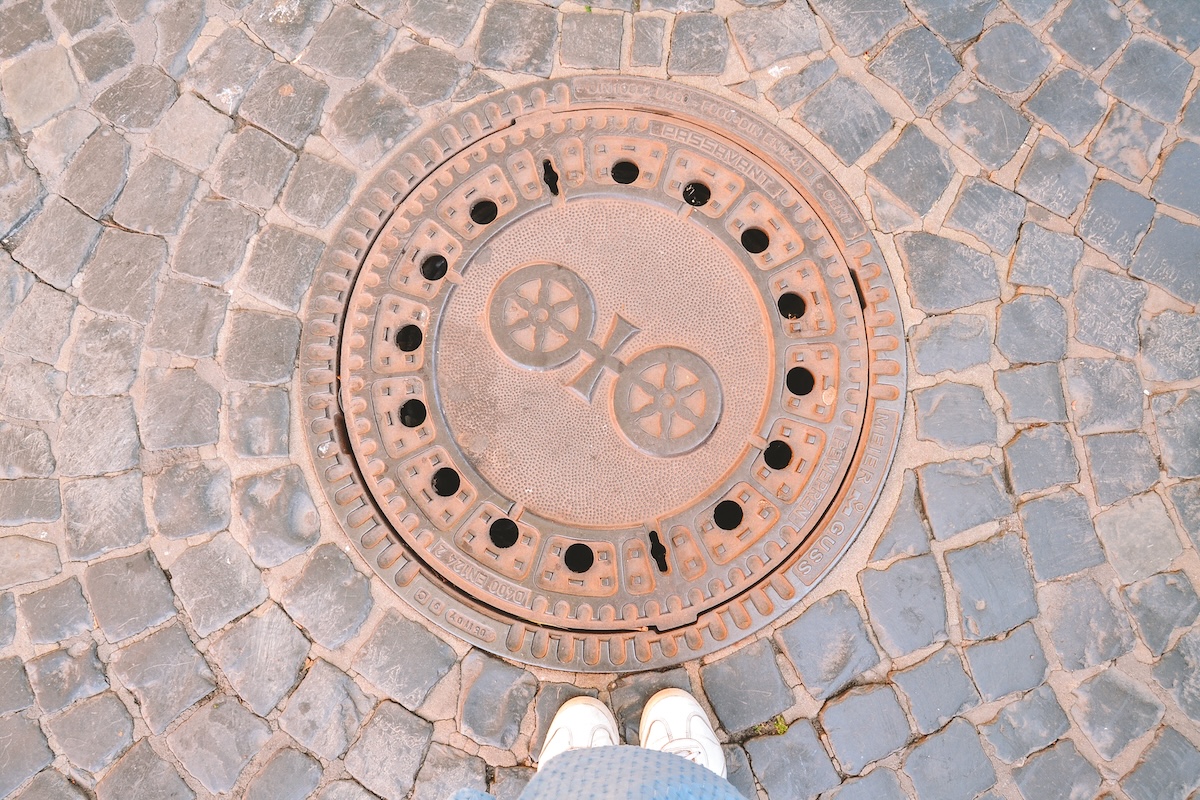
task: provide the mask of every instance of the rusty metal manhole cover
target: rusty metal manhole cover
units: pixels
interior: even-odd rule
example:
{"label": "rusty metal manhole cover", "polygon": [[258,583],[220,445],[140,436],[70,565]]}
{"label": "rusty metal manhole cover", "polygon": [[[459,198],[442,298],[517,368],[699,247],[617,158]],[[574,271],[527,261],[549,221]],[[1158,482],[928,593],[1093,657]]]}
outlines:
{"label": "rusty metal manhole cover", "polygon": [[327,495],[356,547],[388,584],[426,617],[481,648],[521,661],[575,671],[633,671],[694,659],[753,633],[792,606],[845,551],[874,503],[898,439],[905,384],[902,326],[893,286],[873,238],[852,202],[816,161],[766,121],[700,90],[648,79],[583,77],[515,90],[462,111],[394,157],[361,196],[319,270],[305,314],[300,382],[309,441]]}

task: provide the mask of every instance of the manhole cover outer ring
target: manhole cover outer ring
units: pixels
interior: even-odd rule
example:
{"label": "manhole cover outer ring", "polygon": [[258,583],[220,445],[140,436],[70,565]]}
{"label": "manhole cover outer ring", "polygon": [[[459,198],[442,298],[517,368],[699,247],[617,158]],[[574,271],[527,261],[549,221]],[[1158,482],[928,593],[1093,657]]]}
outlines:
{"label": "manhole cover outer ring", "polygon": [[[852,201],[820,163],[761,117],[699,89],[642,77],[589,76],[536,83],[476,102],[406,142],[358,195],[315,273],[313,288],[304,310],[298,381],[305,431],[322,488],[348,537],[374,571],[399,595],[434,624],[483,649],[511,659],[555,669],[585,672],[628,672],[665,667],[714,652],[768,625],[797,603],[831,569],[853,541],[874,506],[895,453],[904,410],[906,362],[903,328],[896,293],[878,246]],[[690,626],[664,631],[631,629],[606,632],[554,629],[514,618],[453,587],[400,540],[373,497],[352,448],[341,406],[340,341],[350,295],[373,244],[397,208],[424,179],[470,145],[532,115],[591,109],[616,108],[670,115],[728,138],[739,139],[801,191],[832,237],[855,278],[870,343],[863,429],[859,441],[847,443],[853,451],[847,477],[832,497],[817,528],[785,561],[724,605],[704,613]]]}

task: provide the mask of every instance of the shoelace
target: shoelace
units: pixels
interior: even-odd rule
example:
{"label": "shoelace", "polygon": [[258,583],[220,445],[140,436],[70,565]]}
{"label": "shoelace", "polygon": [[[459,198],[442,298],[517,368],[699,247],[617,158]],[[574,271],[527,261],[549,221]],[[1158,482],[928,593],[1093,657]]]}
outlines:
{"label": "shoelace", "polygon": [[680,738],[671,740],[663,749],[663,752],[675,754],[686,758],[694,763],[701,764],[705,760],[706,756],[704,749],[697,740],[689,738]]}

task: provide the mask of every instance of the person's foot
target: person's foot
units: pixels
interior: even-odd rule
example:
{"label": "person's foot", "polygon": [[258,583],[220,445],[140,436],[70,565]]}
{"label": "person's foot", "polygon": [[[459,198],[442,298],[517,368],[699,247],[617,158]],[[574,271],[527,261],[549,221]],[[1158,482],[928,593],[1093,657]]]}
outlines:
{"label": "person's foot", "polygon": [[585,748],[617,745],[619,741],[617,722],[613,714],[605,704],[591,697],[581,696],[569,700],[560,707],[549,726],[537,765],[538,771],[554,756],[566,751]]}
{"label": "person's foot", "polygon": [[639,729],[639,738],[643,747],[679,755],[707,768],[723,778],[727,776],[726,762],[722,748],[704,710],[692,695],[681,689],[669,688],[656,693],[647,703],[642,713]]}

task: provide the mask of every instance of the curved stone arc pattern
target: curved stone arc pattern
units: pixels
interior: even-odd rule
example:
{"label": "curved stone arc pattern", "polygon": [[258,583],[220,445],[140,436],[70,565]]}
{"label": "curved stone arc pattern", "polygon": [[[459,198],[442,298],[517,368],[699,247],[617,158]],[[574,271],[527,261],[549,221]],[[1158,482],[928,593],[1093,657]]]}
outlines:
{"label": "curved stone arc pattern", "polygon": [[[823,167],[763,120],[705,92],[648,79],[590,77],[540,83],[470,107],[394,156],[344,219],[342,230],[320,267],[306,308],[299,381],[311,451],[331,504],[356,547],[382,578],[429,620],[484,649],[521,661],[572,671],[621,672],[659,667],[703,656],[763,627],[799,600],[849,546],[876,499],[899,437],[905,381],[902,327],[893,287],[874,239],[849,199]],[[387,324],[416,324],[432,343],[444,304],[472,279],[473,264],[486,263],[488,235],[436,215],[436,206],[456,200],[468,214],[471,186],[496,185],[496,163],[511,209],[499,202],[497,225],[555,204],[537,162],[522,157],[540,137],[558,138],[553,160],[566,198],[590,176],[595,196],[622,192],[702,225],[742,257],[772,327],[774,373],[754,432],[714,489],[691,506],[614,530],[565,525],[496,492],[463,453],[438,408],[437,353],[408,352],[409,361],[381,380],[371,345]],[[653,169],[642,168],[643,185],[597,188],[611,172],[612,160],[598,167],[597,151],[580,148],[577,177],[562,143],[580,119],[612,124],[647,141]],[[695,161],[743,183],[729,198],[716,192],[707,216],[679,201],[680,179],[669,172],[681,152],[704,155]],[[428,440],[406,445],[378,434],[388,395],[422,398],[429,413]],[[418,234],[447,254],[446,288],[397,283]],[[804,403],[783,389],[789,366],[827,362],[831,356],[837,366],[815,378],[836,389],[826,402]],[[737,231],[753,223],[795,232],[795,253],[751,255],[737,249]],[[790,286],[824,296],[828,307],[795,323],[769,307]],[[584,541],[597,559],[586,580],[558,580],[545,563]],[[793,435],[793,453],[811,456],[806,474],[771,469],[762,461],[766,442]],[[515,519],[518,544],[498,555],[511,556],[505,572],[486,541],[486,524],[500,517]],[[749,510],[747,524],[728,532],[712,523],[714,508],[726,498]],[[447,463],[463,480],[449,499],[421,489]],[[648,533],[651,525],[667,549],[668,570],[654,569]],[[600,376],[596,398],[603,402],[626,373]],[[417,229],[422,220],[440,220],[440,231]],[[640,350],[616,351],[629,364]]]}

